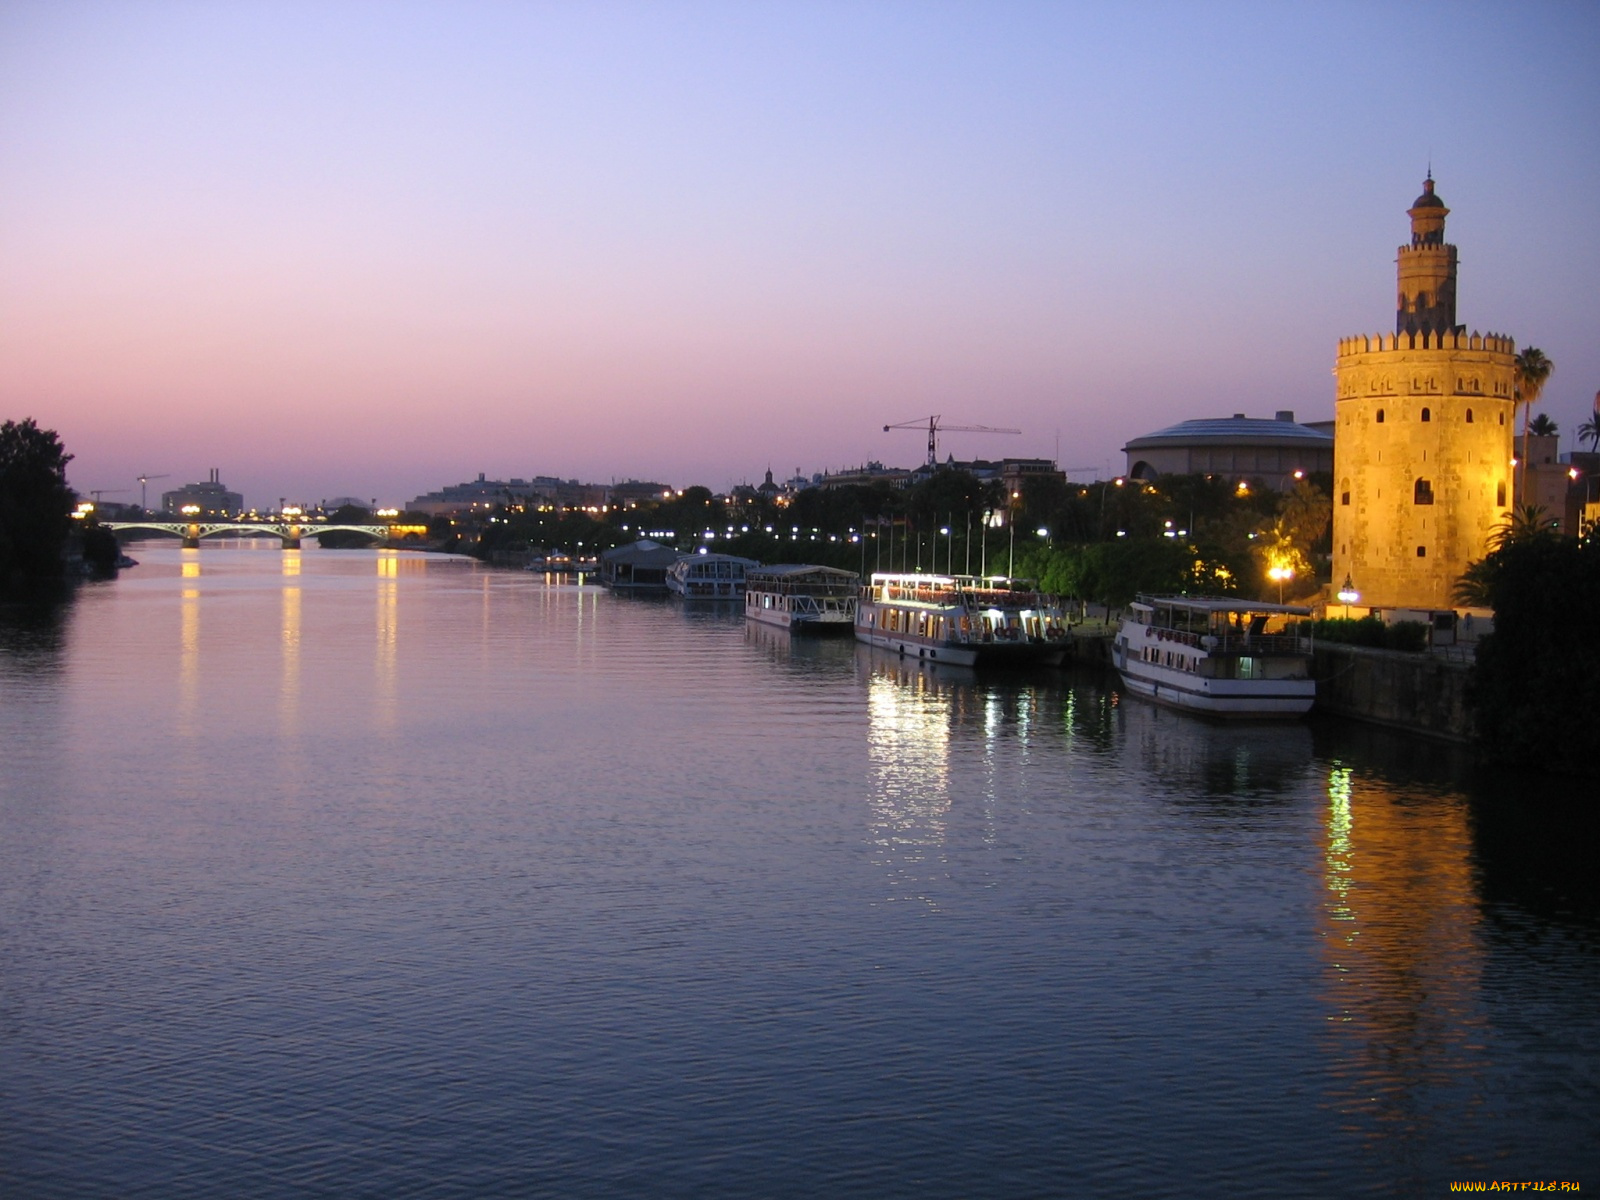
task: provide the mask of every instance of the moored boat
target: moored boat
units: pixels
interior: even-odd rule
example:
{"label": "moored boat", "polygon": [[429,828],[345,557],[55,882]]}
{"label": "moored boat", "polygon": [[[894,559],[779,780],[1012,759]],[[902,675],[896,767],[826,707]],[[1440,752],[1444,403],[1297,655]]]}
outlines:
{"label": "moored boat", "polygon": [[998,666],[1059,665],[1067,649],[1066,619],[1056,598],[1037,593],[1029,582],[1001,577],[875,573],[861,591],[854,624],[858,640],[906,656],[963,666]]}
{"label": "moored boat", "polygon": [[1311,641],[1288,628],[1291,619],[1311,616],[1310,608],[1228,598],[1178,597],[1141,597],[1125,615],[1112,646],[1112,660],[1129,691],[1168,706],[1217,717],[1234,718],[1297,717],[1309,711],[1315,699],[1315,683],[1310,674]]}
{"label": "moored boat", "polygon": [[827,566],[800,564],[779,564],[752,568],[746,571],[745,614],[747,619],[799,632],[827,633],[834,632],[846,633],[852,629],[858,601],[859,574]]}
{"label": "moored boat", "polygon": [[669,567],[666,573],[665,583],[668,590],[686,599],[707,600],[739,600],[744,597],[746,586],[746,571],[759,565],[755,560],[724,554],[702,553],[683,557]]}

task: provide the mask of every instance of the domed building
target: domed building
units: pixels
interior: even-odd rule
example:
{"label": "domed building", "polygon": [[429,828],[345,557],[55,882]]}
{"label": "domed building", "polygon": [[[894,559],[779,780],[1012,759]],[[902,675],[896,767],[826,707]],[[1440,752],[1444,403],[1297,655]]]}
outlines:
{"label": "domed building", "polygon": [[1329,428],[1296,423],[1293,411],[1279,411],[1273,419],[1250,418],[1238,413],[1228,418],[1193,419],[1132,440],[1123,448],[1127,461],[1127,476],[1146,481],[1173,474],[1209,474],[1254,481],[1281,491],[1292,485],[1296,474],[1332,473],[1334,465],[1334,438]]}

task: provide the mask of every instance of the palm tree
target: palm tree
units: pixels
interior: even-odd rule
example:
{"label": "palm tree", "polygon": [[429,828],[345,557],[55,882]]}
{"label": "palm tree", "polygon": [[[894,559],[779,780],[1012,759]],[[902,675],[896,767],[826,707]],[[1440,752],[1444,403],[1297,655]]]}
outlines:
{"label": "palm tree", "polygon": [[1520,502],[1525,499],[1527,447],[1529,427],[1529,413],[1554,369],[1554,365],[1540,349],[1531,346],[1523,349],[1515,358],[1515,401],[1524,405],[1523,453],[1518,457],[1518,479],[1515,498]]}
{"label": "palm tree", "polygon": [[1596,392],[1595,407],[1590,420],[1580,425],[1578,429],[1579,440],[1589,442],[1592,452],[1600,452],[1600,392]]}
{"label": "palm tree", "polygon": [[1558,523],[1543,506],[1528,504],[1506,512],[1489,536],[1486,557],[1471,562],[1453,586],[1453,598],[1457,603],[1471,607],[1488,607],[1503,564],[1503,550],[1559,536]]}
{"label": "palm tree", "polygon": [[1507,512],[1502,520],[1491,533],[1488,540],[1491,554],[1508,545],[1515,545],[1554,536],[1558,533],[1558,522],[1542,505],[1526,504]]}
{"label": "palm tree", "polygon": [[1532,420],[1529,431],[1533,436],[1547,437],[1556,435],[1559,431],[1558,424],[1545,413],[1541,414]]}

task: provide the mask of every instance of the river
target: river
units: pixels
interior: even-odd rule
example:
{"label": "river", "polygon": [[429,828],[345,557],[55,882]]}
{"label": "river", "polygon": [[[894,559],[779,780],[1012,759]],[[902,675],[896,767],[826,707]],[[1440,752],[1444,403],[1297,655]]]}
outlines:
{"label": "river", "polygon": [[1112,677],[1068,671],[993,677],[909,666],[850,642],[797,640],[717,610],[696,611],[422,554],[146,543],[118,581],[88,585],[60,612],[0,615],[0,1194],[33,1197],[1292,1197],[1437,1195],[1463,1180],[1600,1181],[1600,923],[1592,822],[1532,801],[1548,781],[1479,775],[1460,751],[1342,722],[1226,728],[1122,698]]}

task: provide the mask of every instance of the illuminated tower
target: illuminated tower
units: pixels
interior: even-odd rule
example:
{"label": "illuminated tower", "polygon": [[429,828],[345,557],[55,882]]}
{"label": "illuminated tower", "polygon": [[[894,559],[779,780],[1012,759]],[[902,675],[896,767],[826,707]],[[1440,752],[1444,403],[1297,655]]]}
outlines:
{"label": "illuminated tower", "polygon": [[1336,588],[1347,578],[1368,607],[1450,609],[1455,584],[1470,562],[1485,555],[1490,535],[1507,510],[1512,475],[1515,345],[1508,336],[1467,332],[1455,323],[1457,251],[1443,240],[1447,209],[1435,193],[1431,174],[1410,211],[1412,242],[1398,249],[1396,333],[1342,338],[1337,350],[1333,580]]}

